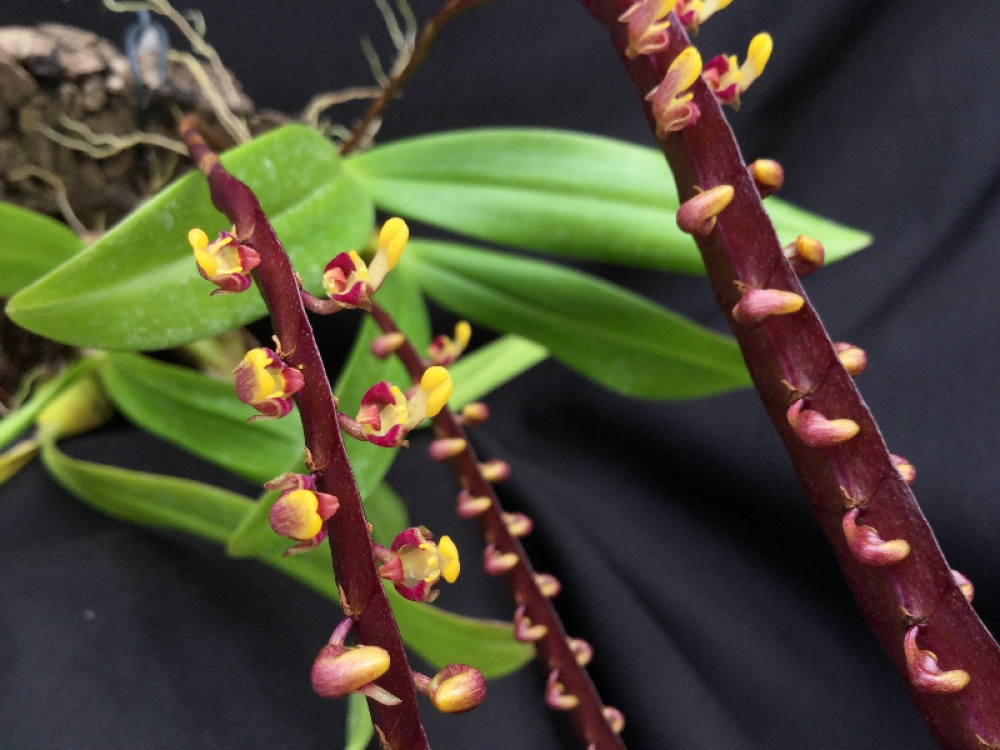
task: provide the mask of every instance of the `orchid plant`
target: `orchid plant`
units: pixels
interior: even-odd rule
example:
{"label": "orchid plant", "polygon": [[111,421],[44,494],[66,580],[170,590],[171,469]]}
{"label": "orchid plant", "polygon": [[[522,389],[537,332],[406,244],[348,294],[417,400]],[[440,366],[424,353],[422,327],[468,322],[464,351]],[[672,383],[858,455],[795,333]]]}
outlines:
{"label": "orchid plant", "polygon": [[[417,693],[442,713],[466,713],[488,698],[488,682],[537,658],[547,677],[543,701],[569,718],[583,748],[621,748],[628,707],[605,706],[585,669],[594,652],[585,640],[567,634],[551,602],[563,586],[554,576],[535,570],[519,540],[533,531],[532,518],[503,509],[494,487],[511,473],[503,458],[477,456],[467,433],[490,418],[485,395],[549,356],[618,394],[643,399],[690,399],[751,386],[757,390],[867,620],[902,675],[931,732],[944,748],[1000,747],[1000,652],[971,607],[972,584],[947,564],[909,488],[915,470],[906,459],[889,453],[853,382],[867,363],[858,345],[831,341],[798,279],[867,245],[868,236],[780,202],[783,168],[769,159],[745,165],[721,107],[736,107],[767,66],[774,42],[766,32],[751,37],[744,62],[734,55],[704,59],[689,38],[730,0],[580,0],[609,33],[662,152],[577,133],[523,129],[447,132],[371,146],[372,126],[422,61],[445,23],[484,0],[450,0],[425,28],[360,123],[338,143],[306,124],[287,125],[219,154],[209,147],[198,115],[183,116],[177,130],[196,167],[88,245],[61,223],[0,203],[7,237],[0,239],[0,287],[11,319],[35,333],[79,348],[79,358],[62,372],[32,386],[20,405],[0,422],[0,480],[8,477],[38,453],[58,482],[96,509],[131,523],[180,530],[224,545],[231,555],[258,558],[334,599],[343,611],[328,643],[319,645],[310,678],[317,695],[367,704],[372,722],[354,722],[349,743],[362,748],[375,732],[384,749],[428,748]],[[255,501],[210,485],[83,462],[60,451],[58,439],[101,425],[110,404],[141,427],[263,487]],[[707,276],[734,336],[717,334],[602,278],[544,259],[411,235],[407,219],[520,251]],[[384,476],[410,434],[433,429],[428,460],[450,463],[458,480],[453,501],[458,519],[477,522],[484,547],[471,551],[413,521]],[[458,616],[431,604],[473,559],[506,582],[514,600],[507,624]],[[345,367],[332,385],[312,331],[310,314],[365,316]],[[274,344],[233,350],[228,333],[269,313]],[[453,333],[432,335],[425,297],[459,317]],[[144,353],[182,347],[202,367],[193,370]],[[116,4],[119,9],[172,14],[165,0]],[[432,677],[411,669],[406,646],[439,670]],[[473,324],[499,334],[486,346],[473,347]]]}

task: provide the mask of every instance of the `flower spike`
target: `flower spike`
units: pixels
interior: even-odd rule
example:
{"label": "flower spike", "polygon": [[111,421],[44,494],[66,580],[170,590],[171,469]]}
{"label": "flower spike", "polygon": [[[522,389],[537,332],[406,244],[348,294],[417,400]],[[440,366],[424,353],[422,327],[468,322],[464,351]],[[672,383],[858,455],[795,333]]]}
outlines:
{"label": "flower spike", "polygon": [[705,64],[703,75],[710,88],[715,92],[716,97],[721,103],[730,105],[738,110],[740,103],[740,96],[762,73],[773,49],[773,41],[768,33],[759,33],[751,40],[746,61],[739,67],[735,54],[728,58],[721,54]]}
{"label": "flower spike", "polygon": [[461,320],[455,326],[453,339],[445,335],[437,335],[430,345],[428,351],[429,358],[434,364],[446,366],[455,362],[468,346],[472,331],[470,324],[466,320]]}
{"label": "flower spike", "polygon": [[390,549],[381,548],[379,574],[383,579],[392,581],[397,592],[410,601],[433,602],[441,592],[431,587],[441,578],[453,584],[460,572],[460,563],[457,549],[450,537],[444,536],[435,544],[432,540],[433,536],[425,527],[411,527],[398,534]]}
{"label": "flower spike", "polygon": [[693,93],[683,93],[695,83],[702,70],[702,60],[697,48],[687,46],[671,63],[662,82],[645,97],[651,102],[652,113],[657,124],[657,137],[665,137],[667,133],[680,130],[696,122],[700,114],[698,107],[692,103]]}
{"label": "flower spike", "polygon": [[382,285],[387,275],[397,264],[409,236],[408,227],[402,219],[396,217],[388,220],[380,231],[376,253],[370,264],[366,264],[356,251],[341,253],[331,260],[324,271],[323,286],[331,300],[342,308],[355,308],[370,309],[370,298]]}
{"label": "flower spike", "polygon": [[303,375],[296,369],[285,365],[273,350],[263,347],[250,350],[239,365],[235,368],[235,386],[238,398],[262,413],[247,420],[250,421],[279,418],[288,414],[292,408],[291,396],[304,386]]}
{"label": "flower spike", "polygon": [[669,21],[663,20],[673,9],[678,0],[638,0],[618,18],[619,22],[626,23],[629,42],[625,55],[631,60],[642,54],[648,54],[664,49],[668,43],[668,37],[666,31],[669,27]]}
{"label": "flower spike", "polygon": [[700,25],[715,13],[731,4],[732,0],[678,0],[675,10],[677,17],[688,30],[694,34],[698,32]]}
{"label": "flower spike", "polygon": [[944,671],[938,665],[937,656],[932,652],[920,649],[915,642],[920,626],[913,625],[906,633],[904,640],[904,651],[911,683],[920,691],[935,694],[947,694],[961,691],[970,681],[971,677],[967,671],[959,669]]}

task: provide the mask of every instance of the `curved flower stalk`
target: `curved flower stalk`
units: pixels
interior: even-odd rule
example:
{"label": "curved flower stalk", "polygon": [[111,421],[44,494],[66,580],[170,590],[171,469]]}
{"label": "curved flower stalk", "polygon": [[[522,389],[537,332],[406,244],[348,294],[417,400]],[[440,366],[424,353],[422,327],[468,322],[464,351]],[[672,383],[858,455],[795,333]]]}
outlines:
{"label": "curved flower stalk", "polygon": [[[475,425],[484,422],[489,413],[483,405],[474,405],[456,417],[446,405],[433,419],[437,438],[431,446],[430,455],[435,460],[449,460],[465,487],[458,495],[457,514],[468,520],[475,519],[487,544],[483,557],[484,570],[491,575],[503,575],[517,604],[514,615],[515,637],[536,647],[537,657],[548,671],[548,683],[544,699],[552,709],[566,712],[576,732],[589,750],[621,750],[625,747],[619,735],[626,721],[619,710],[603,704],[585,668],[594,653],[585,641],[568,637],[550,600],[560,592],[560,582],[551,575],[534,571],[518,538],[531,532],[533,524],[525,514],[504,513],[492,485],[510,475],[509,465],[496,459],[481,464],[470,444],[463,424]],[[420,382],[430,367],[408,340],[399,337],[400,331],[386,311],[374,303],[370,312],[386,336],[394,337],[395,351],[414,382]],[[468,338],[464,329],[456,338]],[[432,345],[432,357],[438,349]]]}
{"label": "curved flower stalk", "polygon": [[[854,346],[833,343],[804,293],[797,275],[814,269],[822,256],[810,242],[783,252],[760,198],[780,186],[780,170],[770,164],[746,167],[723,113],[712,73],[693,82],[691,104],[701,112],[697,122],[676,131],[663,133],[654,108],[645,107],[646,116],[672,169],[684,208],[690,206],[689,228],[702,252],[716,298],[736,337],[760,397],[791,458],[796,473],[868,623],[901,674],[932,735],[946,750],[1000,748],[1000,650],[970,605],[971,584],[950,569],[909,487],[915,472],[909,462],[890,454],[851,377],[864,369],[865,359]],[[580,0],[583,5],[606,26],[640,98],[655,88],[691,44],[681,24],[670,21],[668,45],[659,52],[628,58],[629,33],[618,19],[632,4],[627,0]],[[724,207],[698,198],[723,186],[733,191]],[[769,55],[769,43],[756,42],[749,52],[753,62]]]}
{"label": "curved flower stalk", "polygon": [[[336,643],[329,645],[313,678],[332,694],[356,688],[355,680],[341,680],[339,664],[365,662],[359,678],[394,697],[394,706],[369,696],[369,709],[384,747],[399,750],[430,748],[421,723],[411,670],[377,568],[366,518],[340,431],[337,408],[302,301],[300,286],[289,259],[251,189],[228,173],[199,133],[197,116],[188,115],[178,127],[194,160],[206,178],[214,205],[235,225],[233,235],[256,252],[261,262],[251,271],[271,314],[275,330],[276,350],[261,350],[246,363],[241,397],[268,417],[285,410],[287,397],[294,395],[302,417],[308,464],[314,484],[280,478],[276,480],[287,502],[271,520],[283,531],[311,545],[323,531],[311,514],[317,514],[328,536],[344,614],[350,620],[357,643],[382,651],[361,651],[362,656],[375,654],[378,658],[367,661]],[[315,494],[317,504],[314,510],[309,496],[300,491]],[[202,244],[200,235],[193,242],[196,252]],[[382,694],[365,688],[368,696]]]}

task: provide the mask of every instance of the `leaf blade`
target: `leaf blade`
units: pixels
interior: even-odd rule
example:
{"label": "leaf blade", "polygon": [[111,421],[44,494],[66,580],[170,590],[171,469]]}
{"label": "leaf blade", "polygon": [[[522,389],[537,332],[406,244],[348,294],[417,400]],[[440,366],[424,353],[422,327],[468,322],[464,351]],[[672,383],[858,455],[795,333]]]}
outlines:
{"label": "leaf blade", "polygon": [[[113,350],[149,350],[173,346],[220,333],[265,315],[264,303],[257,293],[209,297],[212,286],[198,275],[185,237],[192,226],[204,227],[210,234],[229,225],[210,203],[204,178],[191,172],[163,190],[83,252],[11,299],[6,312],[19,324],[45,336],[76,345]],[[324,265],[337,252],[363,246],[372,225],[372,202],[342,167],[336,148],[318,133],[302,126],[286,126],[223,154],[222,161],[235,174],[254,187],[308,289],[318,293]]]}
{"label": "leaf blade", "polygon": [[630,396],[655,399],[692,398],[748,386],[751,382],[734,340],[691,322],[617,286],[582,273],[548,263],[447,243],[414,239],[404,261],[413,269],[425,292],[442,306],[494,329],[527,337],[547,348],[555,359],[611,390]]}
{"label": "leaf blade", "polygon": [[130,353],[109,353],[99,371],[104,386],[116,407],[141,428],[254,482],[263,483],[284,472],[302,458],[303,432],[298,412],[294,411],[281,420],[246,422],[255,412],[238,400],[233,385],[213,379],[192,370]]}
{"label": "leaf blade", "polygon": [[[678,205],[675,183],[660,151],[596,136],[554,130],[512,128],[458,131],[418,137],[390,143],[350,158],[345,165],[364,185],[380,208],[482,240],[565,256],[691,274],[704,274],[704,267],[694,242],[676,226],[675,215]],[[871,237],[770,198],[766,206],[773,210],[780,238],[785,245],[802,233],[823,241],[829,263],[870,245]]]}
{"label": "leaf blade", "polygon": [[45,215],[8,203],[0,201],[0,226],[4,227],[0,235],[0,297],[9,297],[75,255],[84,247],[82,240],[65,225]]}
{"label": "leaf blade", "polygon": [[521,374],[548,357],[548,350],[535,342],[517,335],[508,334],[461,358],[448,368],[455,385],[448,405],[456,412],[465,405],[482,398],[505,383]]}

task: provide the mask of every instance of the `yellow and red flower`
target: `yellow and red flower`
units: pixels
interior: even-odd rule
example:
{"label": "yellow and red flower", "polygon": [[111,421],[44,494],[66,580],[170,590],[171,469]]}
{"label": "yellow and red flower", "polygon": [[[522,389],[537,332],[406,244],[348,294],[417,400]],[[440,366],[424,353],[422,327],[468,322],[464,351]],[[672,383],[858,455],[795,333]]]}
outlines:
{"label": "yellow and red flower", "polygon": [[740,66],[735,55],[728,57],[720,55],[707,62],[704,67],[703,76],[719,101],[738,109],[740,102],[740,95],[761,75],[773,50],[773,41],[768,33],[759,33],[750,42],[746,61]]}
{"label": "yellow and red flower", "polygon": [[386,381],[377,382],[363,395],[357,417],[353,420],[345,415],[340,415],[340,427],[353,437],[384,447],[396,447],[404,444],[407,433],[419,425],[425,418],[436,416],[446,404],[453,387],[451,376],[443,366],[431,366],[425,371],[419,385],[406,394],[399,388]]}
{"label": "yellow and red flower", "polygon": [[457,549],[450,537],[444,536],[436,543],[432,541],[433,535],[424,527],[411,527],[398,534],[390,549],[376,546],[376,556],[382,564],[378,572],[383,579],[392,581],[397,592],[410,601],[433,602],[440,593],[431,587],[442,578],[449,583],[454,583],[460,572],[460,563]]}
{"label": "yellow and red flower", "polygon": [[239,293],[246,290],[251,284],[250,272],[260,263],[260,257],[254,249],[240,242],[238,237],[230,232],[221,231],[218,239],[210,243],[205,232],[197,227],[188,232],[188,240],[192,247],[200,275],[218,286],[211,295]]}
{"label": "yellow and red flower", "polygon": [[303,375],[296,369],[285,365],[273,350],[263,347],[250,350],[234,371],[236,376],[235,385],[238,398],[262,413],[249,419],[249,421],[279,418],[289,413],[292,408],[291,396],[304,386]]}
{"label": "yellow and red flower", "polygon": [[408,240],[409,232],[407,225],[402,219],[395,217],[388,220],[381,229],[376,252],[370,264],[366,264],[356,251],[341,253],[333,258],[327,265],[323,277],[323,285],[329,297],[342,308],[370,308],[370,298],[381,286],[389,272],[395,267]]}
{"label": "yellow and red flower", "polygon": [[316,491],[315,481],[312,476],[288,473],[268,482],[263,486],[267,489],[283,491],[269,512],[269,521],[272,528],[277,534],[300,542],[285,551],[284,556],[302,553],[318,546],[327,536],[326,522],[339,509],[339,501],[337,497]]}

